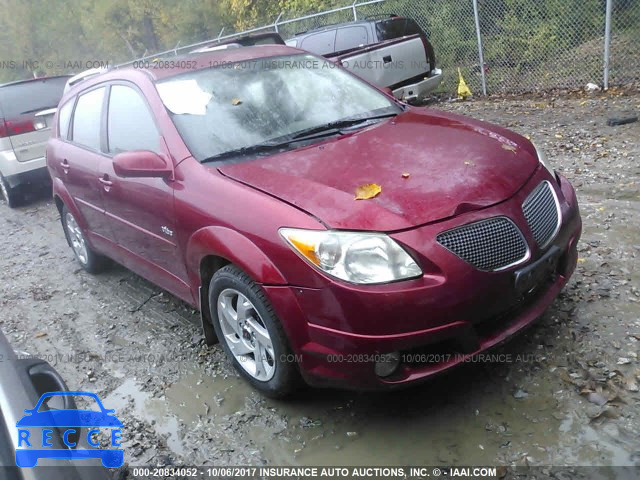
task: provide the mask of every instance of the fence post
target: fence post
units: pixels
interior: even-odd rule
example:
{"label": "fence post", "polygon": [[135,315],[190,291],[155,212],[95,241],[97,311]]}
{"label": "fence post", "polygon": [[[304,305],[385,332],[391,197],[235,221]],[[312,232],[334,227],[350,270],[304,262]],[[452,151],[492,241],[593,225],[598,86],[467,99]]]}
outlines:
{"label": "fence post", "polygon": [[479,16],[478,7],[478,0],[473,0],[474,15],[475,19],[475,24],[477,36],[478,52],[479,59],[482,85],[483,95],[486,96],[487,94],[487,90],[485,73],[482,42],[481,35]]}
{"label": "fence post", "polygon": [[354,0],[352,6],[354,21],[356,21],[358,20],[357,11],[357,5],[359,0]]}
{"label": "fence post", "polygon": [[281,12],[278,16],[273,25],[276,32],[279,33],[278,24],[278,23],[283,15],[283,12]]}
{"label": "fence post", "polygon": [[606,91],[609,87],[609,80],[610,58],[611,27],[611,23],[612,9],[613,0],[607,0],[606,7],[605,25],[604,58],[603,86]]}

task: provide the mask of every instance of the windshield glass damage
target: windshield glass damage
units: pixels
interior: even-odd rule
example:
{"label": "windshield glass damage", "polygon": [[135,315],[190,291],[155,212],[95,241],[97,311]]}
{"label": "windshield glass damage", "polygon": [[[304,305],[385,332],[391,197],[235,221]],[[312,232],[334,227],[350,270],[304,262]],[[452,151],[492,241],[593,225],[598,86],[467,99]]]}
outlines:
{"label": "windshield glass damage", "polygon": [[401,108],[385,95],[341,69],[332,62],[306,54],[283,57],[271,58],[228,64],[176,76],[157,82],[157,89],[176,126],[195,158],[202,162],[234,154],[252,153],[251,147],[259,145],[263,151],[265,143],[275,148],[292,146],[295,139],[308,140],[302,133],[307,132],[321,133],[323,129],[337,133],[336,128],[369,124],[365,120],[382,119],[400,112]]}

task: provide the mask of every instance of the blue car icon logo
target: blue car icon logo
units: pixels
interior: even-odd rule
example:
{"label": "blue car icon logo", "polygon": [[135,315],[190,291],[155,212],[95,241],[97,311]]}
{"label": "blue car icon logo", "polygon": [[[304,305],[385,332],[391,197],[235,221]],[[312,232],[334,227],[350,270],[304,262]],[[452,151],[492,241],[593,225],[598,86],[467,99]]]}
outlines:
{"label": "blue car icon logo", "polygon": [[[25,414],[16,424],[18,435],[18,448],[15,455],[16,465],[22,468],[35,467],[39,459],[99,459],[106,468],[118,468],[124,464],[124,452],[121,447],[121,434],[122,422],[114,415],[115,410],[106,409],[96,394],[82,391],[63,391],[43,394],[34,408],[25,410]],[[99,410],[67,409],[49,409],[46,403],[60,396],[82,397],[86,401],[99,408]],[[94,437],[108,431],[108,441],[109,447],[105,448]],[[53,441],[54,430],[67,448],[55,448]],[[80,448],[78,444],[85,439],[88,448]]]}

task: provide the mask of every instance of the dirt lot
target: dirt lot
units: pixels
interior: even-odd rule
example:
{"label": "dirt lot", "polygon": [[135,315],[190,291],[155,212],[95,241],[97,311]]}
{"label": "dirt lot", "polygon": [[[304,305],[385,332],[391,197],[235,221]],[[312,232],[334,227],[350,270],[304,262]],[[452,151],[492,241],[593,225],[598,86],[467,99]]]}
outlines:
{"label": "dirt lot", "polygon": [[370,465],[504,464],[527,465],[640,465],[640,406],[638,353],[640,344],[640,123],[614,127],[606,127],[606,118],[640,110],[640,96],[611,95],[479,100],[463,103],[442,103],[432,106],[485,119],[527,134],[547,151],[551,164],[573,181],[578,192],[584,224],[578,269],[570,284],[534,327],[498,351],[509,361],[471,364],[431,383],[405,391],[376,395],[334,391],[309,391],[289,402],[266,400],[246,386],[231,369],[219,347],[204,346],[194,310],[123,268],[115,265],[107,273],[92,277],[80,270],[64,240],[56,208],[47,196],[34,197],[16,211],[0,205],[0,267],[5,279],[0,285],[0,327],[16,348],[43,357],[56,366],[72,388],[98,392],[107,408],[114,408],[124,425],[126,461],[133,465],[179,464]]}

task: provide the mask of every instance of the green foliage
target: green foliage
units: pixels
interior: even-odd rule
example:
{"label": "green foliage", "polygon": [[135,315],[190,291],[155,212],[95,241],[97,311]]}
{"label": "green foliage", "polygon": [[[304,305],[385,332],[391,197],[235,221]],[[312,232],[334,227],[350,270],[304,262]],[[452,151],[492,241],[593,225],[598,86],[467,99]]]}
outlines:
{"label": "green foliage", "polygon": [[113,64],[174,47],[179,43],[183,45],[208,39],[217,36],[224,23],[220,2],[213,0],[182,0],[178,2],[165,0],[33,0],[26,2],[20,0],[0,0],[0,83],[36,75],[78,72],[99,64]]}
{"label": "green foliage", "polygon": [[595,32],[604,31],[604,6],[601,0],[541,0],[534,2],[527,0],[494,0],[481,10],[481,29],[483,33],[486,62],[524,69],[532,68],[552,58],[555,53],[573,48],[592,38]]}

